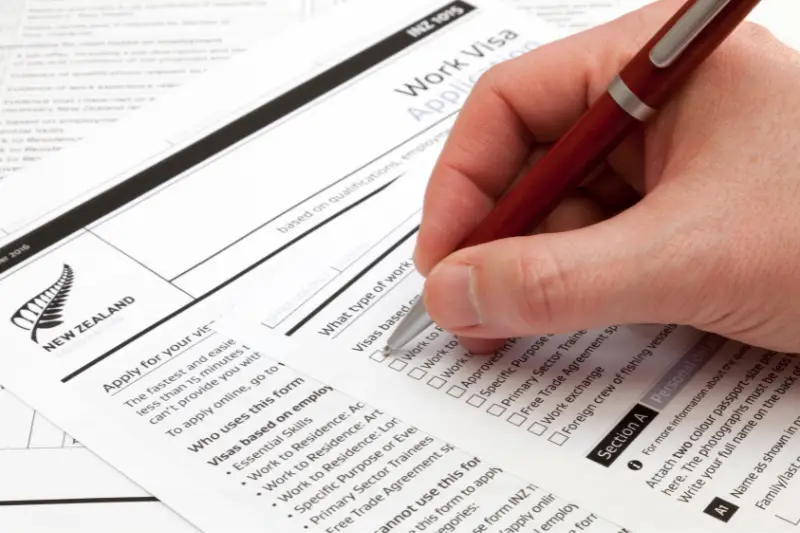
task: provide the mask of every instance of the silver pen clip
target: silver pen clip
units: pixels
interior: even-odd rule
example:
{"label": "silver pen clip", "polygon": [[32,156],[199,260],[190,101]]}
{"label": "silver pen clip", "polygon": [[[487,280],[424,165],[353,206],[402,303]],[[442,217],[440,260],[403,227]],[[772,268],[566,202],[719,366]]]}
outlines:
{"label": "silver pen clip", "polygon": [[651,50],[649,56],[652,63],[659,68],[665,68],[670,66],[690,44],[725,7],[729,4],[732,0],[696,0],[695,4],[688,9],[684,14]]}

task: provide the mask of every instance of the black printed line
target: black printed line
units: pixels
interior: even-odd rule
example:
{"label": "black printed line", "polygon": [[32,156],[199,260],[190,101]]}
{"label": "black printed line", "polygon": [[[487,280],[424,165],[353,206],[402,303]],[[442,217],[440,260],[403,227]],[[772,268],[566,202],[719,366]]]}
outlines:
{"label": "black printed line", "polygon": [[378,264],[387,257],[404,243],[418,231],[419,225],[409,232],[347,282],[316,308],[293,327],[286,332],[286,336],[291,336],[304,326],[318,314],[334,301]]}
{"label": "black printed line", "polygon": [[271,223],[295,209],[299,206],[324,193],[337,185],[367,168],[389,155],[403,146],[411,142],[450,119],[459,112],[454,111],[422,130],[385,151],[364,164],[316,192],[299,201],[240,237],[230,243],[224,247],[201,261],[172,277],[169,281],[173,282],[191,272],[221,254]]}
{"label": "black printed line", "polygon": [[228,280],[191,302],[185,305],[129,338],[125,341],[98,357],[92,360],[63,378],[61,382],[66,383],[100,362],[114,354],[192,307],[210,297],[255,269],[336,219],[385,190],[397,181],[399,176],[351,205],[291,240]]}
{"label": "black printed line", "polygon": [[[241,117],[225,125],[192,144],[161,160],[144,170],[43,224],[0,248],[0,256],[9,258],[0,266],[0,275],[26,261],[72,234],[111,214],[174,179],[178,176],[302,108],[360,75],[370,70],[474,11],[475,7],[461,0],[449,3],[417,21],[282,94]],[[432,25],[428,31],[420,33],[415,27],[449,7],[461,7],[461,13]],[[10,253],[27,245],[26,253],[11,258]]]}
{"label": "black printed line", "polygon": [[[370,308],[379,302],[385,297],[409,278],[412,271],[408,271],[408,273],[402,278],[394,283],[389,289],[382,292],[379,297],[374,300],[370,303]],[[352,320],[348,322],[345,326],[337,330],[335,334],[331,337],[335,340],[337,338],[366,314],[362,312]]]}
{"label": "black printed line", "polygon": [[27,500],[10,500],[0,501],[0,507],[27,506],[58,505],[92,504],[105,503],[133,503],[160,502],[156,497],[149,496],[147,497],[128,497],[106,498],[90,498],[68,499],[49,499]]}
{"label": "black printed line", "polygon": [[202,339],[195,344],[189,347],[181,353],[168,359],[158,366],[152,368],[135,380],[129,382],[123,387],[116,390],[111,396],[115,396],[123,391],[131,385],[139,381],[156,370],[161,369],[172,361],[176,360],[187,353],[192,351],[206,341],[215,337],[216,333],[211,331],[207,336]]}

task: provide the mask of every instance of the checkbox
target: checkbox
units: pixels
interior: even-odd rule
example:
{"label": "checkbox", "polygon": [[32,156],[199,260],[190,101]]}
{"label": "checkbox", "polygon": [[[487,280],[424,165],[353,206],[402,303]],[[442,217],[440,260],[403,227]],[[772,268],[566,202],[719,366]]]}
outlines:
{"label": "checkbox", "polygon": [[546,432],[547,428],[546,426],[538,422],[534,422],[528,429],[528,431],[538,436],[542,435]]}
{"label": "checkbox", "polygon": [[499,416],[503,414],[506,410],[506,408],[498,404],[494,404],[486,410],[488,413],[494,416]]}
{"label": "checkbox", "polygon": [[527,419],[528,418],[518,413],[514,413],[510,416],[509,416],[507,420],[512,424],[518,427],[522,425]]}
{"label": "checkbox", "polygon": [[374,360],[375,361],[381,363],[387,359],[388,355],[382,351],[377,351],[370,355],[370,359]]}
{"label": "checkbox", "polygon": [[453,386],[448,389],[447,394],[455,398],[459,398],[467,391],[463,388],[458,386]]}
{"label": "checkbox", "polygon": [[399,359],[395,359],[391,364],[390,362],[389,367],[396,371],[401,371],[406,367],[408,363],[405,361]]}
{"label": "checkbox", "polygon": [[440,389],[446,384],[446,380],[445,380],[440,377],[433,377],[429,380],[428,381],[428,385],[436,389]]}
{"label": "checkbox", "polygon": [[474,407],[480,407],[485,403],[486,399],[478,395],[473,394],[467,401],[467,405],[468,404]]}
{"label": "checkbox", "polygon": [[417,367],[413,368],[408,374],[408,376],[414,379],[419,380],[423,378],[427,373],[428,372]]}
{"label": "checkbox", "polygon": [[567,441],[569,437],[561,432],[555,432],[550,436],[548,440],[553,443],[559,446],[563,445]]}

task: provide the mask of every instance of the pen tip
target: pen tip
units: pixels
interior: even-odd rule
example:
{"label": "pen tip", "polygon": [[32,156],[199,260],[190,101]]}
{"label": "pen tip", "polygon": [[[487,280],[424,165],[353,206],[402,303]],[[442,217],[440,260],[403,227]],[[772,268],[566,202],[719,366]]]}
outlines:
{"label": "pen tip", "polygon": [[387,356],[391,355],[392,351],[393,351],[390,345],[387,344],[383,349],[383,353],[386,357]]}

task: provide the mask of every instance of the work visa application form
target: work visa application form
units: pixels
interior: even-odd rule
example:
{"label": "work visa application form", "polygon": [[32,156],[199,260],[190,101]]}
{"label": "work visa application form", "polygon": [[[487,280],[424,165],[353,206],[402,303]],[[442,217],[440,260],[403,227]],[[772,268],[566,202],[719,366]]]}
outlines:
{"label": "work visa application form", "polygon": [[[343,282],[332,283],[277,324],[255,298],[241,301],[242,313],[229,313],[217,326],[219,330],[268,353],[288,365],[448,441],[590,509],[602,509],[604,517],[640,531],[792,531],[800,522],[796,504],[800,491],[797,405],[800,400],[800,362],[791,355],[757,349],[673,324],[626,327],[611,324],[595,330],[508,340],[502,349],[488,357],[473,357],[459,346],[458,341],[434,325],[398,353],[382,352],[388,337],[419,298],[422,281],[413,268],[412,254],[419,221],[412,218],[383,239],[383,243],[343,272]],[[429,71],[398,88],[411,101],[426,101],[419,82],[438,73]],[[452,65],[451,55],[439,58]],[[580,531],[580,519],[571,524]]]}
{"label": "work visa application form", "polygon": [[[687,377],[721,349],[719,340],[667,326],[645,333],[614,328],[510,344],[488,361],[467,361],[447,336],[431,330],[410,353],[384,361],[371,337],[418,296],[409,259],[426,172],[470,87],[491,64],[525,53],[550,39],[547,30],[487,3],[414,1],[391,7],[361,4],[295,34],[284,48],[250,54],[219,75],[110,135],[108,141],[83,146],[53,164],[101,185],[65,204],[52,193],[52,213],[33,218],[10,205],[3,226],[12,235],[1,243],[0,312],[8,318],[2,330],[12,349],[0,359],[0,369],[12,390],[204,531],[622,531],[628,523],[705,531],[746,530],[763,515],[733,509],[727,496],[707,513],[675,512],[675,506],[607,475],[634,436],[675,389],[675,376]],[[583,420],[568,408],[578,400],[611,398],[617,378],[631,409],[591,446],[595,458],[583,462],[566,453],[587,443],[576,436],[593,409],[583,406]],[[468,390],[519,344],[513,360],[543,384],[524,405],[523,392],[483,404],[509,380],[508,368],[484,386],[487,395]],[[243,300],[258,307],[259,339],[217,334],[216,318]],[[762,367],[746,369],[751,379],[791,377],[794,367],[777,354],[762,354]],[[631,377],[642,367],[669,380],[640,401]],[[469,372],[463,385],[429,373],[438,362]],[[287,74],[286,85],[264,92],[258,82],[279,71]],[[543,408],[556,418],[560,402],[568,430],[549,431]],[[613,372],[590,358],[614,346]],[[730,346],[730,359],[714,388],[746,353]],[[768,525],[778,532],[792,517],[783,512]],[[332,345],[316,339],[321,330],[337,336]],[[699,460],[697,475],[717,475]],[[630,474],[656,465],[631,463]],[[353,321],[338,320],[353,305]],[[308,364],[327,355],[333,364]],[[320,58],[318,42],[331,43]],[[592,418],[595,430],[608,416]],[[665,357],[650,357],[658,347]]]}
{"label": "work visa application form", "polygon": [[[96,137],[102,127],[123,117],[177,86],[268,38],[289,31],[302,20],[342,4],[344,0],[299,0],[287,3],[165,2],[124,0],[111,4],[96,0],[69,0],[55,4],[44,0],[11,0],[0,7],[0,178],[87,136]],[[125,530],[151,529],[144,517],[153,516],[152,523],[175,532],[181,526],[160,509],[156,500],[94,457],[76,440],[0,386],[0,465],[9,465],[0,478],[0,519],[12,532],[17,528],[68,531],[108,530],[106,516],[124,522]],[[528,0],[511,4],[567,31],[577,31],[622,12],[623,2],[599,2],[589,5],[564,2],[546,4]],[[23,206],[28,217],[35,217],[49,197],[68,198],[96,184],[83,176],[64,176],[56,172],[33,172],[37,183],[27,183],[19,195],[6,188],[7,199]]]}
{"label": "work visa application form", "polygon": [[[2,182],[2,227],[9,235],[2,243],[0,289],[9,357],[0,364],[6,383],[33,406],[198,527],[210,531],[259,531],[396,529],[400,524],[452,529],[471,522],[516,527],[541,522],[551,529],[577,517],[594,531],[622,531],[621,527],[526,479],[518,478],[459,448],[290,368],[271,355],[214,331],[214,320],[255,285],[275,328],[318,293],[343,281],[341,274],[418,215],[419,202],[430,165],[471,85],[493,64],[524,53],[552,37],[546,28],[482,3],[413,1],[390,7],[362,4],[289,37],[283,45],[241,57],[224,73],[192,86],[129,120],[102,139],[60,154]],[[49,175],[67,168],[74,181],[70,188],[36,188],[36,174]],[[7,198],[19,198],[26,191],[40,207],[35,214]],[[510,500],[525,507],[522,517],[504,510]],[[462,51],[465,57],[445,64],[437,58]],[[408,91],[426,94],[411,106]]]}

